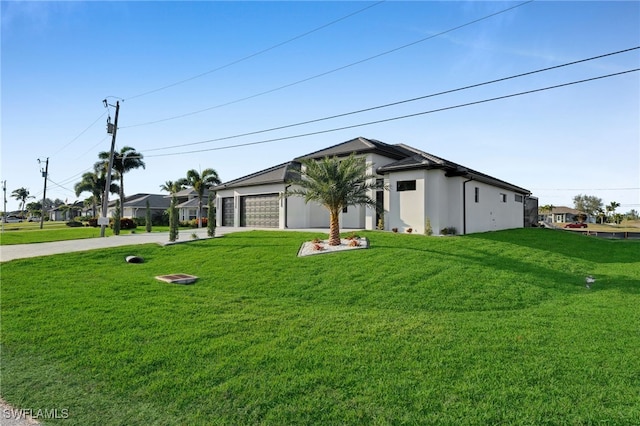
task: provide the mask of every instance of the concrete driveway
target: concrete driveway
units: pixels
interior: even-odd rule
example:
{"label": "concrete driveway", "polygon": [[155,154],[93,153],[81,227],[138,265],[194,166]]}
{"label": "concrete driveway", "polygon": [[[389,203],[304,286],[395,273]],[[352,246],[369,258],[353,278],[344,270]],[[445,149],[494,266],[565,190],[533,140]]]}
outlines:
{"label": "concrete driveway", "polygon": [[[43,256],[57,254],[123,246],[155,243],[161,245],[174,244],[169,241],[169,232],[154,232],[150,233],[142,232],[138,232],[134,234],[129,234],[99,238],[89,238],[85,239],[38,243],[0,246],[0,262],[5,262],[10,260]],[[175,243],[182,243],[194,240],[192,236],[194,233],[199,240],[208,238],[206,228],[201,229],[185,230],[181,230],[179,234],[179,238]],[[216,227],[216,236],[221,236],[228,233],[252,230],[254,228]]]}

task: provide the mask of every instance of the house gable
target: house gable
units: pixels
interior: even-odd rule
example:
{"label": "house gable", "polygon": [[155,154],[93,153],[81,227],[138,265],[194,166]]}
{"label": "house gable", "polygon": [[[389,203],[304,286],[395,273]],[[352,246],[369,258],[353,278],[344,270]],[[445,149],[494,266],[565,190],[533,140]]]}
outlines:
{"label": "house gable", "polygon": [[347,156],[353,153],[358,154],[375,153],[393,159],[401,159],[410,154],[401,145],[390,145],[374,139],[368,139],[361,137],[353,139],[309,154],[307,154],[296,158],[295,160],[299,161],[307,159],[318,159],[326,157],[340,157]]}
{"label": "house gable", "polygon": [[215,187],[218,190],[228,189],[240,187],[262,185],[276,183],[284,183],[292,179],[300,170],[300,163],[296,161],[290,161],[243,177],[224,183]]}

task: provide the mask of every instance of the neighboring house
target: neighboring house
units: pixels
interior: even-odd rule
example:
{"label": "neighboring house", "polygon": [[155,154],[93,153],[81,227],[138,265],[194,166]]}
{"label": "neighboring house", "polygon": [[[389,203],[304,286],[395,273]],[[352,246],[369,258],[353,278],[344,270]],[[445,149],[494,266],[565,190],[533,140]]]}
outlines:
{"label": "neighboring house", "polygon": [[75,203],[68,205],[66,204],[60,205],[49,210],[48,212],[50,221],[69,221],[77,217],[82,215],[85,209],[84,203],[80,201],[76,201]]}
{"label": "neighboring house", "polygon": [[[162,214],[170,207],[170,199],[164,195],[158,194],[136,194],[131,196],[125,197],[123,207],[121,210],[121,218],[146,218],[146,206],[148,200],[152,217],[158,214]],[[107,217],[112,217],[115,212],[115,204],[118,199],[117,197],[109,202]]]}
{"label": "neighboring house", "polygon": [[[578,210],[563,206],[553,207],[551,212],[540,210],[538,212],[539,221],[543,222],[552,223],[567,223],[579,221],[579,215],[583,215],[586,217],[584,213]],[[588,217],[586,221],[591,221]]]}
{"label": "neighboring house", "polygon": [[[192,188],[187,188],[180,191],[175,194],[178,202],[177,207],[179,214],[179,221],[184,222],[197,219],[197,213],[199,202],[197,192]],[[209,191],[205,189],[202,201],[202,217],[206,219],[208,210],[208,201]],[[171,196],[165,196],[170,200]]]}
{"label": "neighboring house", "polygon": [[400,233],[410,228],[416,233],[423,233],[428,218],[435,236],[444,228],[455,227],[458,233],[470,233],[523,227],[525,222],[525,203],[531,194],[528,190],[405,145],[393,145],[361,137],[296,158],[291,161],[216,186],[217,223],[226,226],[277,228],[324,228],[329,226],[329,214],[325,208],[315,203],[305,204],[302,197],[285,197],[292,173],[301,169],[301,160],[338,156],[343,157],[354,153],[365,161],[371,173],[376,175],[388,190],[379,190],[369,196],[377,202],[378,209],[361,206],[350,206],[341,213],[340,222],[341,228],[376,229],[381,218],[386,230],[397,228]]}

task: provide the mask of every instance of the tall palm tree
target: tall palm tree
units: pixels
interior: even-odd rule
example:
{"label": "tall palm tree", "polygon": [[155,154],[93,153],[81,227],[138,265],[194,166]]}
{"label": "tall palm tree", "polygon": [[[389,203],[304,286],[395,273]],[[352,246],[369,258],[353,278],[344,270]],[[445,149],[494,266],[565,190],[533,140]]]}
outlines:
{"label": "tall palm tree", "polygon": [[[143,156],[141,153],[136,152],[134,148],[125,145],[118,153],[114,153],[113,168],[116,171],[120,181],[119,187],[120,191],[120,206],[124,206],[124,174],[132,170],[140,168],[140,167],[145,168],[145,164],[142,160]],[[110,152],[99,152],[99,158],[106,164],[104,167],[108,167]]]}
{"label": "tall palm tree", "polygon": [[[106,184],[106,173],[98,169],[93,172],[87,172],[82,175],[81,181],[75,184],[74,188],[76,197],[77,197],[83,192],[87,192],[91,193],[91,201],[93,214],[93,218],[97,216],[97,205],[101,203],[102,197]],[[116,183],[111,183],[110,192],[115,194],[119,193],[119,187]]]}
{"label": "tall palm tree", "polygon": [[196,192],[198,196],[198,210],[197,214],[198,226],[200,229],[202,226],[202,207],[204,194],[205,190],[212,186],[220,184],[221,180],[219,179],[217,171],[208,167],[200,173],[194,169],[189,170],[185,179],[177,181],[181,184],[192,187]]}
{"label": "tall palm tree", "polygon": [[368,173],[366,162],[352,154],[348,157],[341,159],[335,157],[331,158],[327,157],[321,160],[306,159],[302,161],[303,169],[297,177],[288,182],[297,187],[288,191],[287,195],[304,197],[306,203],[313,201],[318,203],[329,209],[330,219],[329,245],[340,245],[339,222],[339,214],[346,207],[356,205],[376,206],[376,201],[369,196],[372,190],[380,189],[381,185],[377,181],[375,175]]}
{"label": "tall palm tree", "polygon": [[11,195],[15,199],[20,202],[20,206],[21,216],[24,217],[24,209],[26,202],[27,199],[34,198],[36,197],[30,196],[28,189],[22,187],[13,191]]}

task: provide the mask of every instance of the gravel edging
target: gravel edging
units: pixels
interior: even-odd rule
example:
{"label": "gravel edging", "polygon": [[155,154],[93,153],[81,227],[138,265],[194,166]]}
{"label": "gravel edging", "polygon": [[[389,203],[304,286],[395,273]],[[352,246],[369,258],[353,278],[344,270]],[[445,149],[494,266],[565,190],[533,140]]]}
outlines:
{"label": "gravel edging", "polygon": [[[352,240],[343,238],[340,245],[336,246],[331,246],[328,244],[328,240],[323,240],[317,243],[310,241],[304,242],[299,249],[297,256],[300,257],[312,255],[331,253],[361,249],[369,249],[369,242],[367,238],[358,238],[354,239],[360,244],[357,246],[349,246]],[[322,249],[316,249],[316,245]]]}

